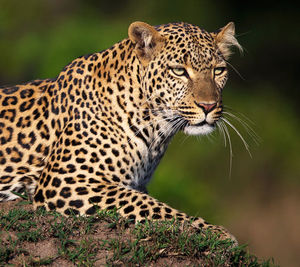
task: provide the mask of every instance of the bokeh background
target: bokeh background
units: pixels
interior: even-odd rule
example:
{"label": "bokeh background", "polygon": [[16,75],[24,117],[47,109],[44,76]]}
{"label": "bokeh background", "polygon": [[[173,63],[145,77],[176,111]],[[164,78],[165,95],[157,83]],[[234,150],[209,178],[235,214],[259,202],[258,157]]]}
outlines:
{"label": "bokeh background", "polygon": [[230,120],[239,129],[250,146],[252,158],[248,154],[241,141],[234,132],[230,131],[233,149],[232,170],[230,174],[230,159],[229,146],[225,147],[223,137],[217,133],[208,138],[187,137],[179,133],[172,142],[149,187],[150,194],[191,215],[199,215],[216,224],[223,224],[237,237],[240,242],[249,244],[250,251],[263,258],[273,257],[275,262],[283,266],[299,266],[300,256],[300,149],[299,134],[300,130],[299,115],[299,4],[277,1],[256,4],[252,1],[178,0],[138,0],[112,0],[108,1],[94,0],[0,0],[0,85],[15,84],[38,78],[46,78],[55,77],[63,67],[76,57],[105,49],[120,40],[127,37],[127,28],[132,21],[140,20],[155,25],[171,22],[184,21],[199,25],[209,31],[213,31],[223,26],[230,21],[235,21],[238,38],[245,51],[243,55],[235,54],[230,62],[237,71],[230,70],[230,79],[224,91],[224,103],[235,111],[237,115],[251,126],[260,138],[258,145],[237,120]]}

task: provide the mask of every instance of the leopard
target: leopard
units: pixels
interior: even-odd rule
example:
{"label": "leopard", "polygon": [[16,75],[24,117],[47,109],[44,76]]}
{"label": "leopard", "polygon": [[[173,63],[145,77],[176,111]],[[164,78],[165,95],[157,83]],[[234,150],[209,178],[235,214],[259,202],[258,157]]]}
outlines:
{"label": "leopard", "polygon": [[146,187],[174,135],[181,131],[188,135],[207,135],[214,131],[223,113],[222,92],[228,77],[227,61],[232,53],[234,47],[242,49],[235,36],[235,24],[231,22],[214,32],[209,32],[195,25],[183,22],[171,23],[153,26],[141,21],[137,21],[130,24],[127,37],[106,50],[79,57],[63,68],[55,79],[36,80],[13,86],[3,86],[0,90],[0,201],[16,200],[24,191],[29,196],[35,209],[42,207],[49,211],[55,211],[64,215],[86,216],[95,215],[100,210],[116,210],[120,216],[134,223],[143,223],[149,220],[160,221],[168,221],[175,220],[181,223],[191,221],[193,226],[199,229],[208,229],[219,234],[223,238],[237,241],[225,227],[211,224],[200,217],[190,216],[150,196],[147,191]]}

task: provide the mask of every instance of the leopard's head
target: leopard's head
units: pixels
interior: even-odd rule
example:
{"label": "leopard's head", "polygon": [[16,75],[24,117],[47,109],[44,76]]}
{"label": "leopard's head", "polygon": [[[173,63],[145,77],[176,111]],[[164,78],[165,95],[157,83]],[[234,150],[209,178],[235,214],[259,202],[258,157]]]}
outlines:
{"label": "leopard's head", "polygon": [[217,122],[222,114],[222,92],[228,77],[227,65],[226,61],[229,57],[231,53],[230,46],[235,46],[241,49],[235,37],[235,30],[234,23],[231,22],[216,32],[210,33],[196,26],[185,23],[173,23],[154,27],[142,22],[133,22],[129,28],[129,37],[135,45],[135,52],[144,70],[143,74],[142,83],[146,99],[149,106],[153,111],[161,114],[163,118],[173,124],[175,130],[181,129],[186,133],[192,135],[206,134],[211,132],[215,127]]}

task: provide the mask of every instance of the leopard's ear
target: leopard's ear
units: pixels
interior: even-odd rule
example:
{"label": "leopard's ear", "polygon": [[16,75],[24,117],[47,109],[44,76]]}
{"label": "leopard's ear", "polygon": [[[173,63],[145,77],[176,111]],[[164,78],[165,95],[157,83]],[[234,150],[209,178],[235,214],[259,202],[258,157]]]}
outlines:
{"label": "leopard's ear", "polygon": [[232,53],[231,48],[233,46],[237,47],[240,51],[241,53],[243,49],[235,37],[235,26],[233,22],[229,22],[227,25],[222,28],[217,32],[213,34],[216,43],[221,52],[225,58],[226,59],[228,59]]}
{"label": "leopard's ear", "polygon": [[129,26],[128,33],[130,39],[135,45],[135,50],[139,59],[144,66],[148,64],[151,60],[160,50],[165,43],[165,39],[159,32],[155,30],[155,28],[143,22],[134,22]]}

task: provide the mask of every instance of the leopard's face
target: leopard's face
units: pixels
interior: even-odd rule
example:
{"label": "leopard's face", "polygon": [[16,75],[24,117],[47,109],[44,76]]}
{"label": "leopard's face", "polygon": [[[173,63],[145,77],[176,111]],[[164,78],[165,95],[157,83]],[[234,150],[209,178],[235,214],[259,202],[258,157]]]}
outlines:
{"label": "leopard's face", "polygon": [[187,134],[192,135],[207,134],[213,131],[222,114],[222,90],[226,83],[228,76],[226,64],[226,59],[228,55],[218,43],[218,35],[214,33],[209,33],[193,25],[182,23],[159,26],[156,29],[163,38],[163,43],[162,47],[159,51],[146,66],[143,82],[145,96],[150,107],[154,112],[162,114],[163,118],[170,122],[173,126],[175,130],[182,130]]}

